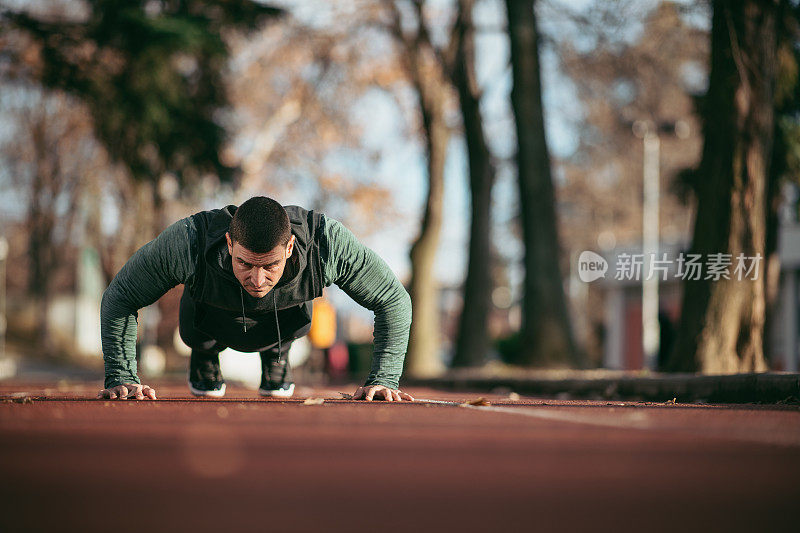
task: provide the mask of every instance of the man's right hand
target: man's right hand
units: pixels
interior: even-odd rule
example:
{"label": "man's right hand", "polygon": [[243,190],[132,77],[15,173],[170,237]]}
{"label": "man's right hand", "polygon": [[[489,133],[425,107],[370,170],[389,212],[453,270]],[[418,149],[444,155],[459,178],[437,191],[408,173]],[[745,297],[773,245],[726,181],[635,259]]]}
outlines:
{"label": "man's right hand", "polygon": [[150,399],[156,400],[156,390],[147,385],[131,383],[124,383],[110,388],[101,390],[98,394],[96,398],[105,399],[117,399],[122,400],[129,399],[135,399],[139,400]]}

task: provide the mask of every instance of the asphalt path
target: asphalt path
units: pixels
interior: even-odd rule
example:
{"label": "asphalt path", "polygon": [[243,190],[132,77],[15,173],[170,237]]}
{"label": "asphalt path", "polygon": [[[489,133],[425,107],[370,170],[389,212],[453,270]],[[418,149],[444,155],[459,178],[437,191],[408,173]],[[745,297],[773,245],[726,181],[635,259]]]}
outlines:
{"label": "asphalt path", "polygon": [[409,389],[422,402],[357,402],[341,399],[338,391],[353,392],[355,386],[327,389],[299,388],[296,400],[262,400],[252,391],[231,387],[225,400],[196,400],[180,385],[160,384],[158,401],[112,401],[91,399],[98,388],[88,384],[41,385],[17,383],[0,385],[0,531],[562,531],[800,531],[800,409],[796,406],[654,404],[641,402],[573,401],[484,394],[488,406],[475,394]]}

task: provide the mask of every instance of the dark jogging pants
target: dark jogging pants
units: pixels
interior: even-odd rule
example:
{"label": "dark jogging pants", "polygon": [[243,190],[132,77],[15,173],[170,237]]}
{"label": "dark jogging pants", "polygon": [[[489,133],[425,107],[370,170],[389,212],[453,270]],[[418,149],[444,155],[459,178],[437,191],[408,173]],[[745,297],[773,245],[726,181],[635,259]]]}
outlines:
{"label": "dark jogging pants", "polygon": [[[222,380],[219,364],[219,353],[230,346],[224,342],[214,338],[194,327],[195,305],[187,291],[184,292],[180,302],[179,315],[179,333],[184,343],[192,349],[189,376],[190,381],[195,381],[200,378]],[[310,331],[310,323],[296,331],[281,332],[282,341],[280,354],[277,342],[261,347],[257,350],[260,355],[264,372],[278,361],[279,354],[281,360],[285,361],[293,340],[305,335]],[[288,363],[286,364],[287,372],[287,380],[292,381]]]}

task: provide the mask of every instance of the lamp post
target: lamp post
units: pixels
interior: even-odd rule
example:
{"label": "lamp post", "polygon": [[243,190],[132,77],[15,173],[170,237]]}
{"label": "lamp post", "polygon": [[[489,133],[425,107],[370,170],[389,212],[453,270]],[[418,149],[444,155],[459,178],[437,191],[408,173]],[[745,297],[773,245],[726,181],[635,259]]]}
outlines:
{"label": "lamp post", "polygon": [[9,245],[7,240],[4,236],[0,236],[0,360],[3,360],[5,356],[5,345],[7,324],[6,313],[6,261],[8,254]]}
{"label": "lamp post", "polygon": [[655,125],[650,121],[636,121],[633,125],[633,133],[643,141],[643,192],[642,247],[645,260],[643,264],[642,299],[642,344],[644,359],[644,368],[654,371],[657,367],[657,358],[660,341],[660,329],[658,320],[659,300],[659,280],[657,275],[647,275],[653,270],[649,267],[659,251],[659,240],[660,154],[660,140]]}
{"label": "lamp post", "polygon": [[660,133],[674,134],[679,140],[687,138],[690,130],[688,124],[682,120],[674,122],[664,122],[657,124],[649,120],[637,120],[632,125],[633,134],[643,140],[643,190],[642,247],[645,260],[643,264],[642,301],[642,344],[644,359],[644,368],[656,371],[661,332],[658,319],[659,305],[659,279],[655,272],[650,276],[652,262],[659,252],[660,236],[659,228],[660,182]]}

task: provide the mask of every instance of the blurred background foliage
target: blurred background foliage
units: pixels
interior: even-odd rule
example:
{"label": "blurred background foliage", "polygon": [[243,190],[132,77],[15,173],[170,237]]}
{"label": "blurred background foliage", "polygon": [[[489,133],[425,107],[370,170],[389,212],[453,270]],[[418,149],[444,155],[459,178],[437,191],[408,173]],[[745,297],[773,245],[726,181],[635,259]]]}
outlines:
{"label": "blurred background foliage", "polygon": [[61,90],[86,104],[94,125],[95,134],[105,147],[113,161],[123,163],[134,179],[152,181],[167,172],[174,173],[182,186],[196,181],[205,173],[213,173],[224,182],[232,179],[233,169],[219,161],[219,149],[225,137],[223,113],[229,104],[222,78],[229,56],[222,32],[248,32],[260,27],[266,19],[280,16],[280,10],[250,2],[216,2],[194,1],[157,2],[97,0],[80,5],[85,16],[37,16],[25,11],[5,11],[5,26],[19,31],[17,46],[6,49],[18,70],[16,74],[39,82],[46,89]]}

